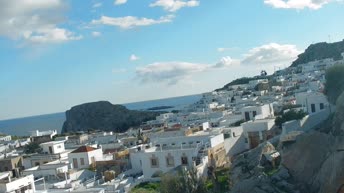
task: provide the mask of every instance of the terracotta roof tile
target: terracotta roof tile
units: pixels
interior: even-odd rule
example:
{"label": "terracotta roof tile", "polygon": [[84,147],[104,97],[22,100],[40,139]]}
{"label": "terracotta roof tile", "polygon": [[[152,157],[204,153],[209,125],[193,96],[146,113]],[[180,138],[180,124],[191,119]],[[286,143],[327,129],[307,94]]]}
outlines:
{"label": "terracotta roof tile", "polygon": [[90,152],[96,150],[95,148],[88,146],[82,146],[77,149],[71,152],[72,153],[79,153]]}

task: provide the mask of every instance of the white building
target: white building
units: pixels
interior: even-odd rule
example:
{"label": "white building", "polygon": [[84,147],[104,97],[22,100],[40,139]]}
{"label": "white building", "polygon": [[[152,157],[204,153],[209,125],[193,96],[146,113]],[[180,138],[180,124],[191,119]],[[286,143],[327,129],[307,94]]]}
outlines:
{"label": "white building", "polygon": [[212,135],[206,132],[200,132],[204,135],[180,136],[176,137],[158,138],[151,143],[149,147],[142,146],[132,150],[130,154],[130,158],[132,169],[138,172],[142,171],[145,178],[151,178],[158,174],[160,174],[172,171],[179,166],[191,167],[195,166],[198,170],[199,174],[203,174],[206,170],[207,165],[210,154],[214,154],[216,161],[223,161],[221,156],[215,153],[222,152],[225,157],[224,140],[223,134],[216,135]]}
{"label": "white building", "polygon": [[27,176],[19,178],[11,178],[10,173],[6,172],[7,173],[0,173],[0,192],[5,193],[35,193],[35,187],[34,180],[34,176],[32,175]]}
{"label": "white building", "polygon": [[24,170],[23,173],[25,175],[31,175],[31,174],[35,176],[35,178],[40,178],[44,177],[45,179],[52,180],[56,180],[65,177],[65,173],[68,172],[68,161],[64,161],[56,160],[55,161],[49,162],[45,164],[37,166]]}
{"label": "white building", "polygon": [[325,95],[321,93],[315,92],[304,92],[300,93],[297,93],[296,96],[296,104],[300,105],[303,107],[304,111],[310,114],[319,112],[329,108],[329,103]]}
{"label": "white building", "polygon": [[65,149],[64,142],[66,141],[51,141],[49,142],[48,142],[40,144],[41,148],[42,147],[44,155],[45,154],[57,154],[61,153],[65,151]]}
{"label": "white building", "polygon": [[25,168],[31,168],[37,166],[43,165],[49,162],[56,160],[67,159],[70,150],[65,150],[64,141],[52,141],[40,144],[40,145],[42,149],[42,153],[40,154],[36,154],[25,156],[24,155],[24,159],[23,164]]}
{"label": "white building", "polygon": [[102,149],[100,148],[97,149],[89,146],[82,146],[68,154],[68,159],[72,169],[84,169],[89,168],[91,164],[95,164],[96,161],[99,161],[103,159]]}
{"label": "white building", "polygon": [[12,139],[11,135],[6,135],[8,136],[0,136],[0,142],[7,142],[12,140]]}
{"label": "white building", "polygon": [[243,134],[243,130],[242,126],[237,126],[239,127],[234,127],[224,128],[223,132],[224,134],[224,144],[227,156],[229,156],[229,158],[231,158],[236,155],[248,149],[247,147],[247,143],[245,141],[245,137]]}
{"label": "white building", "polygon": [[273,104],[263,104],[265,105],[253,106],[248,106],[241,109],[242,115],[242,119],[246,120],[247,121],[255,119],[262,119],[275,117],[274,116]]}
{"label": "white building", "polygon": [[31,131],[30,134],[31,137],[35,137],[49,135],[52,137],[56,135],[57,135],[57,130],[52,130],[44,131],[34,130],[36,131]]}
{"label": "white building", "polygon": [[260,120],[250,121],[242,124],[244,135],[246,139],[247,145],[248,148],[251,149],[257,147],[260,143],[265,141],[273,137],[274,136],[271,130],[274,127],[275,123],[275,119],[264,119]]}

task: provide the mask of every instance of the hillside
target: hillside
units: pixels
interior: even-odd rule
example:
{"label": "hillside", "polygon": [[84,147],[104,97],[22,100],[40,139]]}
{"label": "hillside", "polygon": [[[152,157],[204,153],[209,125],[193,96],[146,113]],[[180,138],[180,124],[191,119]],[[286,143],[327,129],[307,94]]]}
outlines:
{"label": "hillside", "polygon": [[125,107],[121,105],[114,105],[109,102],[105,101],[101,101],[99,102],[87,103],[73,107],[66,112],[66,120],[63,125],[62,133],[71,132],[82,131],[95,130],[93,129],[108,131],[124,132],[125,131],[132,127],[137,127],[143,122],[153,119],[162,112],[153,112],[143,111],[129,110]]}
{"label": "hillside", "polygon": [[272,77],[270,76],[256,76],[254,77],[244,77],[236,79],[225,85],[221,88],[214,90],[216,91],[227,90],[227,88],[234,85],[247,84],[251,81],[253,80],[264,79],[269,79]]}
{"label": "hillside", "polygon": [[324,59],[328,58],[332,58],[335,60],[340,60],[342,59],[342,55],[341,55],[344,51],[344,39],[343,41],[332,43],[321,42],[321,43],[312,44],[306,49],[304,53],[300,54],[296,60],[292,63],[291,67],[295,67],[300,64],[307,63],[312,61]]}

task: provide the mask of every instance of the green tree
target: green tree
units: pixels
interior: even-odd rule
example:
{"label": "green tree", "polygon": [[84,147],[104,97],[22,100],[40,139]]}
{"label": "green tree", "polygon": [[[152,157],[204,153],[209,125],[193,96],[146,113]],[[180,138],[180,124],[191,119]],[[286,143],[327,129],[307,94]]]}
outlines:
{"label": "green tree", "polygon": [[328,69],[326,72],[325,78],[326,78],[325,90],[325,94],[326,94],[330,103],[335,104],[339,96],[343,93],[344,89],[344,64],[342,63],[340,64],[338,64]]}
{"label": "green tree", "polygon": [[33,142],[31,143],[27,144],[29,145],[24,146],[24,152],[28,154],[33,153],[40,153],[42,152],[42,148],[40,147],[38,143]]}

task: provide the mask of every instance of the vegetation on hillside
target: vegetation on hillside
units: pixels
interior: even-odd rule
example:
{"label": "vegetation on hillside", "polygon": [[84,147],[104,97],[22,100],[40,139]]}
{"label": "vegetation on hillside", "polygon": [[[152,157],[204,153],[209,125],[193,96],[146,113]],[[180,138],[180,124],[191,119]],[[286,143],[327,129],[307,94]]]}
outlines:
{"label": "vegetation on hillside", "polygon": [[131,191],[131,193],[159,193],[160,185],[160,183],[154,182],[156,183],[150,182],[144,182],[146,183],[142,183],[134,187]]}
{"label": "vegetation on hillside", "polygon": [[328,58],[332,58],[335,60],[340,60],[342,59],[342,55],[341,55],[344,51],[344,39],[343,41],[332,43],[328,43],[324,42],[310,45],[305,51],[305,52],[299,55],[297,59],[292,63],[291,67],[296,67],[297,65],[307,63],[312,61],[324,59]]}
{"label": "vegetation on hillside", "polygon": [[326,72],[325,78],[326,78],[325,90],[325,94],[326,94],[330,103],[335,104],[339,96],[343,93],[344,89],[344,64],[338,64],[328,69]]}
{"label": "vegetation on hillside", "polygon": [[196,169],[192,169],[185,171],[186,170],[181,170],[177,175],[173,175],[169,174],[163,176],[162,179],[160,187],[160,192],[163,193],[207,193],[208,191],[206,187],[205,179],[201,177],[198,177]]}
{"label": "vegetation on hillside", "polygon": [[196,169],[185,170],[181,170],[176,174],[168,174],[162,175],[160,182],[148,182],[142,183],[134,187],[131,191],[131,193],[192,193],[207,193],[228,192],[230,189],[229,168],[220,168],[215,171],[215,178],[206,179],[205,177],[198,177]]}
{"label": "vegetation on hillside", "polygon": [[244,77],[236,79],[227,84],[221,88],[219,89],[214,90],[216,91],[227,90],[228,88],[229,87],[235,85],[247,84],[251,81],[253,80],[264,79],[269,79],[272,77],[270,76],[256,76],[254,77]]}

